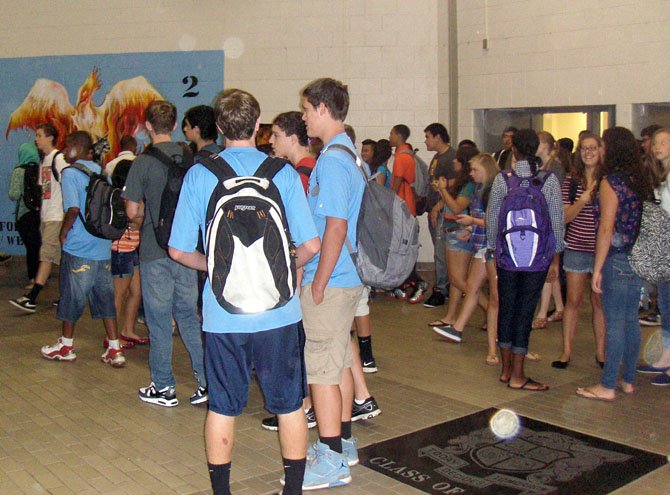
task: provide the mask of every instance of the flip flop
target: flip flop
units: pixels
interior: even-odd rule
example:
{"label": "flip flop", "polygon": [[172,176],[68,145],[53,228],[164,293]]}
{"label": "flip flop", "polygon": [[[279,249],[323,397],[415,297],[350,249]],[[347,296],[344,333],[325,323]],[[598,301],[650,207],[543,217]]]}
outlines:
{"label": "flip flop", "polygon": [[497,355],[487,355],[485,361],[487,365],[492,366],[496,366],[500,364],[499,359]]}
{"label": "flip flop", "polygon": [[119,334],[120,339],[125,341],[131,343],[139,345],[148,345],[150,342],[150,338],[135,338],[122,335],[124,334]]}
{"label": "flip flop", "polygon": [[507,379],[499,378],[499,380],[500,382],[505,384],[509,384],[510,379],[508,377]]}
{"label": "flip flop", "polygon": [[592,400],[597,400],[610,402],[615,400],[615,398],[608,398],[597,395],[594,391],[587,387],[579,387],[576,392],[577,395],[584,398]]}
{"label": "flip flop", "polygon": [[527,360],[534,362],[536,362],[541,360],[541,356],[537,353],[531,352],[527,352],[526,357]]}
{"label": "flip flop", "polygon": [[[540,383],[530,378],[527,378],[523,385],[519,387],[515,387],[508,383],[508,388],[515,390],[521,390],[539,392],[543,392],[549,390],[548,386]],[[529,384],[531,386],[535,385],[545,387],[543,388],[529,388]]]}
{"label": "flip flop", "polygon": [[547,318],[534,318],[531,325],[532,330],[545,329],[547,328],[547,324],[548,320]]}
{"label": "flip flop", "polygon": [[451,325],[451,323],[447,322],[446,322],[443,320],[439,319],[427,324],[430,327],[437,327]]}

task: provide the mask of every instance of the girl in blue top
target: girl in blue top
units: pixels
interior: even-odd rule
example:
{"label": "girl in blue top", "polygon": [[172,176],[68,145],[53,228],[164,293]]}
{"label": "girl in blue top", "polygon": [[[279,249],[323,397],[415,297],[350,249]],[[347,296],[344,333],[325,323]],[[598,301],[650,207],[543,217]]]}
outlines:
{"label": "girl in blue top", "polygon": [[386,139],[380,139],[376,144],[373,156],[370,165],[371,171],[377,183],[389,189],[391,185],[391,172],[386,165],[392,154],[392,149],[388,140]]}

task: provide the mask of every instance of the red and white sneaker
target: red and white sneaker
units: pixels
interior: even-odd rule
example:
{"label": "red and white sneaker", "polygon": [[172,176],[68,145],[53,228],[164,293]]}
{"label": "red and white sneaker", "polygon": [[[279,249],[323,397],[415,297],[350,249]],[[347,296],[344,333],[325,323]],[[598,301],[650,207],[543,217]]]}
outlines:
{"label": "red and white sneaker", "polygon": [[43,357],[50,360],[67,361],[75,361],[77,357],[73,350],[73,346],[67,346],[62,343],[62,338],[59,338],[56,344],[49,346],[43,346],[41,349],[41,353]]}
{"label": "red and white sneaker", "polygon": [[126,361],[123,349],[111,349],[109,347],[101,357],[101,361],[104,363],[109,364],[113,367],[118,368],[124,367],[126,365]]}

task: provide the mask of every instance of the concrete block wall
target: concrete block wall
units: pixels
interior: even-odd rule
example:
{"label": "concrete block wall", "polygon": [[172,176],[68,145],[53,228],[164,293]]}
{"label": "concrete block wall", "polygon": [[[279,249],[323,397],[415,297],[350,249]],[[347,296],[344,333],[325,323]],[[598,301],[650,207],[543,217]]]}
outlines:
{"label": "concrete block wall", "polygon": [[[616,104],[617,124],[630,127],[632,123],[632,105],[636,103],[670,101],[670,65],[666,62],[670,49],[670,3],[666,0],[575,0],[553,1],[529,0],[470,0],[458,2],[459,131],[461,136],[476,135],[472,110],[488,108],[508,108],[544,106],[599,105]],[[483,38],[488,38],[488,51],[482,48]]]}

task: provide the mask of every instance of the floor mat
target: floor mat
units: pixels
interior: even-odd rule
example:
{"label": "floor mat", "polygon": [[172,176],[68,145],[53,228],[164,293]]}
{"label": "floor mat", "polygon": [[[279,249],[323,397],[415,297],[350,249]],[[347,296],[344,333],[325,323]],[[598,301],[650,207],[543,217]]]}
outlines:
{"label": "floor mat", "polygon": [[666,457],[576,432],[546,423],[517,415],[510,411],[492,408],[406,435],[368,446],[358,451],[362,465],[430,494],[506,494],[523,495],[587,493],[591,495],[606,494],[666,464]]}

